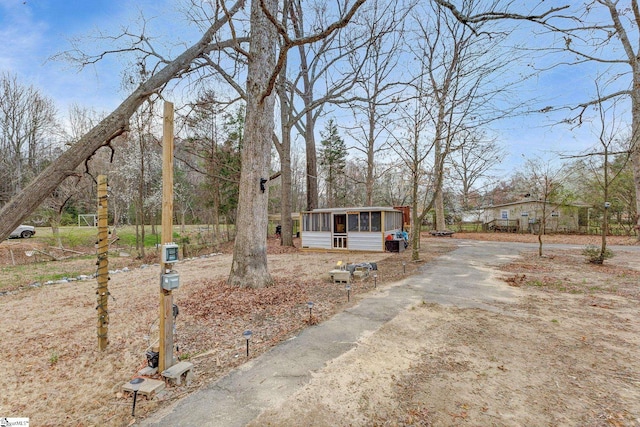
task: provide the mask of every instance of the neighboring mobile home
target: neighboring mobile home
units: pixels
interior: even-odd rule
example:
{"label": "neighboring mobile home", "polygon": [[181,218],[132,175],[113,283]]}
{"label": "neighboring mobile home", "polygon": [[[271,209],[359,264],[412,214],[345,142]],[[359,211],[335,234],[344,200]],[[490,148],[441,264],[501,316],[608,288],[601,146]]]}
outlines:
{"label": "neighboring mobile home", "polygon": [[319,209],[301,213],[302,226],[301,239],[302,248],[311,249],[341,250],[350,251],[374,251],[381,252],[385,251],[385,243],[386,239],[399,240],[403,227],[403,212],[391,207],[355,207],[353,208],[341,208]]}
{"label": "neighboring mobile home", "polygon": [[[485,207],[483,217],[483,229],[490,231],[529,232],[537,233],[543,218],[543,212],[544,202],[535,200],[524,200],[520,201]],[[552,233],[565,233],[586,232],[589,205],[576,203],[570,204],[563,204],[547,202],[544,210],[546,219],[545,223],[546,231]]]}

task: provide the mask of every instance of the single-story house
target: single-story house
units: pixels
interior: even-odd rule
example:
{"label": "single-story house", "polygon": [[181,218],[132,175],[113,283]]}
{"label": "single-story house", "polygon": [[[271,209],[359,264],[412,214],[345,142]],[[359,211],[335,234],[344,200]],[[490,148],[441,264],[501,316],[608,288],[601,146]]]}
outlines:
{"label": "single-story house", "polygon": [[[484,207],[482,217],[484,231],[491,231],[528,232],[537,233],[542,222],[544,202],[540,200],[526,200]],[[582,203],[557,203],[547,202],[544,211],[546,231],[552,233],[564,233],[587,232],[588,214],[589,205]]]}
{"label": "single-story house", "polygon": [[301,245],[303,249],[317,249],[355,251],[368,251],[385,252],[386,240],[399,241],[404,225],[403,212],[392,207],[351,207],[349,208],[337,208],[317,209],[301,213]]}

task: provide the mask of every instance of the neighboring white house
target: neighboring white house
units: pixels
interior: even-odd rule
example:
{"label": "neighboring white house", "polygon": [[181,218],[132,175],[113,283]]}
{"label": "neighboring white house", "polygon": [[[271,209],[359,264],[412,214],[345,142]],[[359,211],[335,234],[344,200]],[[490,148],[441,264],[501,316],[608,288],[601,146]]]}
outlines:
{"label": "neighboring white house", "polygon": [[358,251],[374,251],[381,252],[385,251],[385,240],[389,237],[394,240],[400,239],[400,234],[403,230],[403,212],[391,207],[351,207],[346,208],[316,209],[312,211],[301,213],[302,228],[301,233],[301,246],[305,249],[316,249]]}
{"label": "neighboring white house", "polygon": [[[520,201],[484,207],[482,219],[484,231],[532,232],[537,233],[543,218],[543,211],[544,202],[536,200],[524,200]],[[562,232],[587,232],[589,205],[580,203],[562,204],[547,202],[544,211],[546,218],[545,225],[546,231],[551,233]]]}

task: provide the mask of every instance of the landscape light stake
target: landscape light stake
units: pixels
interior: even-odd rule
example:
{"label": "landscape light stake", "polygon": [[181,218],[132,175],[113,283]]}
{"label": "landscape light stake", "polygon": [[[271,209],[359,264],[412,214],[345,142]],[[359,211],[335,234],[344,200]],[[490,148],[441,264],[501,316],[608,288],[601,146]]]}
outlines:
{"label": "landscape light stake", "polygon": [[348,300],[349,303],[350,300],[350,294],[351,286],[350,284],[346,284],[346,288]]}
{"label": "landscape light stake", "polygon": [[406,274],[406,262],[403,261],[402,266],[403,264],[403,274]]}
{"label": "landscape light stake", "polygon": [[314,303],[310,301],[308,303],[307,301],[307,306],[309,309],[309,320],[311,323],[312,315],[312,311],[313,305]]}
{"label": "landscape light stake", "polygon": [[374,288],[377,288],[377,273],[375,273],[373,274],[374,280]]}
{"label": "landscape light stake", "polygon": [[246,356],[249,357],[249,342],[252,335],[252,331],[248,330],[246,330],[245,332],[244,330],[243,337],[245,338],[246,342]]}
{"label": "landscape light stake", "polygon": [[145,381],[144,378],[142,378],[138,377],[133,379],[129,382],[131,385],[134,393],[132,411],[132,417],[135,417],[135,410],[138,391],[141,383]]}

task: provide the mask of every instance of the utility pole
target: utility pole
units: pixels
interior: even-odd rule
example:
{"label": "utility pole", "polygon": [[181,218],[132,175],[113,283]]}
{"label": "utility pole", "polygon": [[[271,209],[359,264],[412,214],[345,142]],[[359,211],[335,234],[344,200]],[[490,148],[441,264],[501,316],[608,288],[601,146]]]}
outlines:
{"label": "utility pole", "polygon": [[98,218],[97,263],[97,272],[96,276],[98,284],[96,293],[97,295],[97,327],[98,347],[100,351],[105,350],[108,344],[108,325],[109,321],[108,310],[108,279],[108,210],[107,199],[108,195],[107,178],[105,175],[98,175],[98,181],[97,196],[98,208],[97,212]]}
{"label": "utility pole", "polygon": [[[161,242],[162,246],[173,241],[173,182],[174,110],[173,103],[164,102],[163,125],[163,187],[162,210]],[[162,372],[174,365],[173,352],[173,301],[172,290],[167,290],[160,286],[159,329],[159,350],[158,371]],[[171,271],[172,264],[161,262],[161,274],[160,281],[161,285],[165,274]]]}

